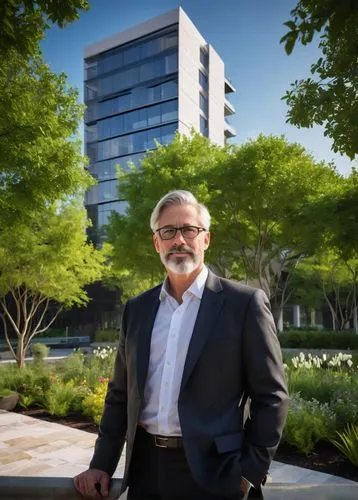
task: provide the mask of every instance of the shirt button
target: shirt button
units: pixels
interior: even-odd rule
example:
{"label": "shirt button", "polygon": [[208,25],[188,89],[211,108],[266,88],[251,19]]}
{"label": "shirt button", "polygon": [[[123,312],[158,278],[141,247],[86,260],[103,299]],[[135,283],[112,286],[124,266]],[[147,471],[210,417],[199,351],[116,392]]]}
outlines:
{"label": "shirt button", "polygon": [[172,364],[170,363],[172,362],[168,361],[166,362],[167,366],[170,366]]}

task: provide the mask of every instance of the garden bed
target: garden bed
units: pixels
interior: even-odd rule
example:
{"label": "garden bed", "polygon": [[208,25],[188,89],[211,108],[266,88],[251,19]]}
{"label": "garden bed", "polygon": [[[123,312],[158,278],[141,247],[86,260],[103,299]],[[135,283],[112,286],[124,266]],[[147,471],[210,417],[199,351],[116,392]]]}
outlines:
{"label": "garden bed", "polygon": [[[319,442],[316,446],[314,451],[306,455],[300,452],[295,448],[285,443],[281,443],[275,457],[275,460],[288,464],[343,477],[358,482],[358,468],[354,467],[331,443],[325,442]],[[88,418],[78,412],[71,412],[67,417],[60,417],[52,416],[47,412],[41,409],[18,409],[14,411],[35,418],[68,426],[75,429],[97,434],[99,428]]]}

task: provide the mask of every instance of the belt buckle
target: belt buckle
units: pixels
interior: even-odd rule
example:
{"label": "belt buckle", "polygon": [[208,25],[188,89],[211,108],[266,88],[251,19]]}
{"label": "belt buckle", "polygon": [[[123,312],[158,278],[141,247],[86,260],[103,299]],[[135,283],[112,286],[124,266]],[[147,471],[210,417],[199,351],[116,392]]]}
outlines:
{"label": "belt buckle", "polygon": [[154,438],[155,446],[162,448],[166,448],[168,447],[167,444],[162,444],[163,442],[166,443],[168,442],[168,438],[163,436],[159,436],[155,435]]}

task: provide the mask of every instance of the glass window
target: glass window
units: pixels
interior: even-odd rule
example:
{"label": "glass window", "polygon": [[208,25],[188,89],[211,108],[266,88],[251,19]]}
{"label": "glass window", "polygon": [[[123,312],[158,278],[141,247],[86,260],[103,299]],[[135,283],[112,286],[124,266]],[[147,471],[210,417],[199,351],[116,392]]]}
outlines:
{"label": "glass window", "polygon": [[147,131],[147,135],[145,147],[146,150],[156,148],[156,143],[155,141],[161,142],[161,135],[160,128],[155,128]]}
{"label": "glass window", "polygon": [[206,114],[204,115],[208,115],[208,100],[204,95],[200,93],[199,101],[200,107],[200,109]]}
{"label": "glass window", "polygon": [[153,87],[150,87],[148,90],[148,101],[151,102],[156,102],[160,100],[161,98],[161,85],[157,85]]}
{"label": "glass window", "polygon": [[178,93],[178,83],[176,80],[172,80],[161,84],[161,95],[162,99],[165,99],[173,97],[177,97]]}
{"label": "glass window", "polygon": [[125,215],[128,207],[128,202],[124,201],[115,201],[107,203],[98,206],[98,225],[101,226],[108,224],[112,212],[116,212]]}
{"label": "glass window", "polygon": [[87,83],[86,82],[85,89],[85,100],[90,100],[96,98],[98,94],[98,85],[97,81],[93,81],[95,82]]}
{"label": "glass window", "polygon": [[177,33],[170,33],[161,38],[161,49],[162,51],[175,47],[177,47],[178,43],[178,37]]}
{"label": "glass window", "polygon": [[93,78],[97,76],[97,60],[86,60],[85,63],[85,79],[89,79]]}
{"label": "glass window", "polygon": [[206,75],[201,71],[199,69],[199,83],[204,90],[207,91],[208,89],[208,79]]}
{"label": "glass window", "polygon": [[136,115],[136,119],[133,121],[133,125],[132,130],[143,128],[145,128],[147,125],[147,109],[141,109],[140,111],[139,109]]}
{"label": "glass window", "polygon": [[119,155],[124,155],[132,153],[134,150],[133,151],[132,135],[128,135],[123,137],[121,137],[114,140],[118,142],[118,152],[116,156]]}
{"label": "glass window", "polygon": [[147,130],[142,132],[138,132],[138,133],[132,135],[133,147],[133,152],[137,152],[145,150],[145,146]]}
{"label": "glass window", "polygon": [[137,62],[140,58],[140,47],[136,46],[134,47],[130,47],[124,50],[123,56],[124,58],[124,65],[133,64],[131,63]]}
{"label": "glass window", "polygon": [[90,163],[94,163],[96,161],[97,149],[97,144],[95,143],[93,144],[86,144],[86,153],[89,159]]}
{"label": "glass window", "polygon": [[97,104],[96,102],[92,102],[88,104],[85,110],[85,122],[89,122],[95,120],[97,117]]}
{"label": "glass window", "polygon": [[177,119],[178,115],[178,100],[174,100],[161,104],[161,113],[162,117],[161,121],[164,122],[172,121]]}
{"label": "glass window", "polygon": [[146,105],[148,100],[147,97],[148,91],[147,93],[147,89],[145,86],[141,86],[133,89],[131,95],[132,97],[131,102],[131,106],[132,108],[144,105]]}
{"label": "glass window", "polygon": [[160,105],[156,105],[147,109],[148,119],[148,126],[152,126],[160,124],[161,118],[161,114]]}
{"label": "glass window", "polygon": [[177,124],[170,124],[172,125],[167,125],[161,128],[161,144],[166,145],[173,141],[177,128]]}
{"label": "glass window", "polygon": [[208,120],[202,116],[200,116],[200,131],[204,136],[208,136]]}
{"label": "glass window", "polygon": [[88,142],[94,141],[97,140],[97,125],[95,124],[90,126],[86,125],[85,126],[85,141]]}
{"label": "glass window", "polygon": [[153,56],[158,53],[160,52],[160,39],[156,38],[158,39],[151,40],[146,42],[142,44],[141,49],[141,58],[144,59]]}
{"label": "glass window", "polygon": [[201,48],[200,49],[200,61],[203,66],[207,69],[208,67],[208,53],[205,49]]}
{"label": "glass window", "polygon": [[178,69],[178,57],[176,52],[165,57],[165,74],[168,74],[176,72]]}
{"label": "glass window", "polygon": [[96,163],[91,167],[89,169],[90,173],[98,180],[104,180],[116,178],[117,174],[117,164],[128,170],[128,165],[131,161],[137,166],[139,166],[144,156],[144,153],[140,153],[136,154],[130,155],[114,158]]}

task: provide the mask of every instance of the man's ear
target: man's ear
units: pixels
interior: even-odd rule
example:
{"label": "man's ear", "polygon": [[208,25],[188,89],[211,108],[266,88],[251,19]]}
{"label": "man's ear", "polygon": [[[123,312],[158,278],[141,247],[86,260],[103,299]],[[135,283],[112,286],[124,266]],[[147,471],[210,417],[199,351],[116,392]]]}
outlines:
{"label": "man's ear", "polygon": [[159,247],[158,236],[156,233],[154,235],[153,233],[152,239],[153,237],[153,242],[155,249],[158,252],[156,253],[160,253]]}
{"label": "man's ear", "polygon": [[210,244],[211,236],[210,232],[206,232],[205,234],[204,245],[204,250],[207,250]]}

